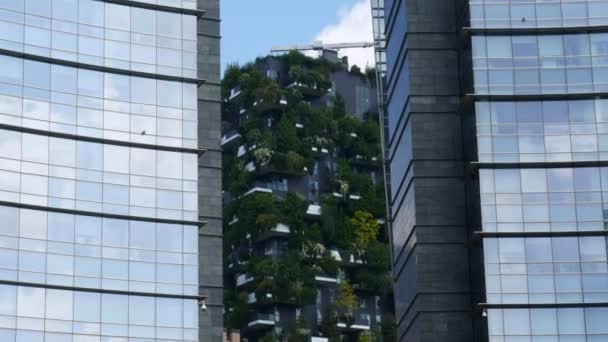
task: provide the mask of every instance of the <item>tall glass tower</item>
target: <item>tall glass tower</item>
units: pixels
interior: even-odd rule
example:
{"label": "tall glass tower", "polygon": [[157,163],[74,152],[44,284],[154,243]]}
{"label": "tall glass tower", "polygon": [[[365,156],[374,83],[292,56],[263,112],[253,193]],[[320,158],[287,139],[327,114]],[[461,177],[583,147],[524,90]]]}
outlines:
{"label": "tall glass tower", "polygon": [[608,274],[606,229],[608,194],[608,100],[604,99],[608,85],[608,36],[605,32],[608,21],[608,1],[519,2],[470,1],[474,85],[474,91],[482,220],[482,231],[477,234],[483,238],[487,310],[490,341],[608,341]]}
{"label": "tall glass tower", "polygon": [[400,341],[580,342],[608,341],[608,260],[607,256],[608,182],[608,1],[481,0],[425,1],[385,0],[387,52],[386,114],[392,236],[397,321]]}
{"label": "tall glass tower", "polygon": [[192,0],[125,1],[73,0],[0,0],[0,341],[16,342],[171,341],[198,341],[200,306],[208,293],[199,280],[199,233],[205,223],[199,216],[199,195],[199,170],[207,171],[207,165],[198,163],[205,151],[199,140],[199,118],[209,116],[199,105],[200,78],[197,23],[205,13]]}

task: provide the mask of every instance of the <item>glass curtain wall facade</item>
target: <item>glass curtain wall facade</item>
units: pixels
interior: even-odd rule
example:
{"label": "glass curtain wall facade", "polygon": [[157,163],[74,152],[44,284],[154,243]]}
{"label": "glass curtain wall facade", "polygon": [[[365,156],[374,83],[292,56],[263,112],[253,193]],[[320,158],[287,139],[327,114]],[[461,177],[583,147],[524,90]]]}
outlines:
{"label": "glass curtain wall facade", "polygon": [[473,67],[482,224],[482,232],[485,260],[486,307],[490,342],[523,341],[608,341],[608,279],[605,200],[607,184],[606,107],[608,36],[605,32],[608,15],[608,1],[519,2],[511,1],[477,1],[470,2]]}
{"label": "glass curtain wall facade", "polygon": [[0,340],[10,342],[199,341],[199,308],[199,267],[199,229],[204,225],[199,216],[199,157],[203,154],[198,139],[199,121],[197,55],[197,21],[204,12],[197,10],[194,1],[160,1],[156,2],[79,0],[0,0],[0,222]]}

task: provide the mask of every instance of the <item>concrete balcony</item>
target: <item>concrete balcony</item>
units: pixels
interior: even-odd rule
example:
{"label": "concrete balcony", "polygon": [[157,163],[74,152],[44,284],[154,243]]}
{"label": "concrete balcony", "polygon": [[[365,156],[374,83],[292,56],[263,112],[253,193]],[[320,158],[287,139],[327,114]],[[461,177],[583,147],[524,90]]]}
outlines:
{"label": "concrete balcony", "polygon": [[320,217],[322,213],[322,209],[320,205],[316,204],[310,204],[308,208],[307,207],[306,215],[314,217]]}
{"label": "concrete balcony", "polygon": [[247,274],[238,274],[236,278],[236,286],[238,287],[243,286],[249,283],[253,282],[254,278],[251,276]]}
{"label": "concrete balcony", "polygon": [[228,97],[225,101],[228,102],[232,101],[238,98],[242,93],[242,91],[238,88],[234,88],[230,90],[230,93]]}
{"label": "concrete balcony", "polygon": [[256,314],[253,320],[248,323],[248,328],[253,330],[269,328],[274,327],[276,323],[275,320],[275,316],[272,314]]}

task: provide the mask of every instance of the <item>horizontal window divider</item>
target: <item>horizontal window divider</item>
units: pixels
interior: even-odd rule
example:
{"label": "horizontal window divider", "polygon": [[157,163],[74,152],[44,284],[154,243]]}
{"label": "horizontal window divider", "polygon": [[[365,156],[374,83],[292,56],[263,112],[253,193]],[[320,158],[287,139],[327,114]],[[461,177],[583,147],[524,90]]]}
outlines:
{"label": "horizontal window divider", "polygon": [[592,92],[588,93],[576,93],[554,94],[480,94],[467,94],[463,100],[463,102],[484,101],[508,102],[523,101],[540,101],[563,100],[578,100],[595,99],[608,98],[608,92]]}
{"label": "horizontal window divider", "polygon": [[165,294],[161,293],[139,292],[103,289],[97,288],[90,288],[70,286],[57,285],[41,284],[17,281],[0,280],[0,285],[9,285],[16,286],[33,287],[56,290],[60,290],[84,292],[106,294],[153,297],[191,300],[204,300],[208,298],[207,296],[199,295],[198,296],[190,295]]}
{"label": "horizontal window divider", "polygon": [[70,67],[103,72],[118,74],[122,75],[140,77],[161,80],[195,84],[199,86],[205,83],[204,79],[182,77],[143,72],[96,65],[53,58],[4,49],[0,49],[0,55],[4,55],[19,58],[46,63]]}
{"label": "horizontal window divider", "polygon": [[596,231],[555,231],[533,232],[495,232],[475,231],[473,234],[474,238],[526,238],[549,237],[599,237],[608,236],[608,230],[600,230]]}
{"label": "horizontal window divider", "polygon": [[543,168],[547,169],[554,168],[566,168],[589,167],[604,167],[608,166],[608,160],[597,160],[595,161],[561,161],[539,162],[471,162],[470,165],[473,169],[520,169]]}
{"label": "horizontal window divider", "polygon": [[582,26],[560,27],[529,27],[507,28],[485,28],[463,27],[462,31],[466,36],[477,35],[549,35],[553,34],[600,33],[608,32],[608,25],[597,25],[595,26]]}
{"label": "horizontal window divider", "polygon": [[136,221],[160,223],[196,226],[200,228],[204,227],[208,223],[205,221],[191,221],[185,220],[167,219],[147,217],[127,215],[107,213],[86,211],[82,210],[61,208],[12,202],[6,201],[0,201],[0,206],[6,206],[26,209],[43,211],[60,213],[95,217],[115,219]]}
{"label": "horizontal window divider", "polygon": [[477,310],[481,312],[486,309],[526,309],[559,308],[587,308],[608,307],[608,302],[596,302],[592,303],[546,303],[524,304],[500,304],[478,303],[477,306]]}
{"label": "horizontal window divider", "polygon": [[94,0],[97,1],[128,6],[160,11],[179,13],[189,15],[194,15],[200,18],[204,16],[206,12],[205,10],[183,8],[171,6],[161,5],[129,0]]}
{"label": "horizontal window divider", "polygon": [[109,139],[70,134],[30,128],[5,124],[0,123],[0,129],[14,131],[31,134],[48,136],[50,137],[59,138],[96,143],[146,149],[186,153],[202,155],[209,150],[206,149],[201,149],[177,147],[131,142]]}

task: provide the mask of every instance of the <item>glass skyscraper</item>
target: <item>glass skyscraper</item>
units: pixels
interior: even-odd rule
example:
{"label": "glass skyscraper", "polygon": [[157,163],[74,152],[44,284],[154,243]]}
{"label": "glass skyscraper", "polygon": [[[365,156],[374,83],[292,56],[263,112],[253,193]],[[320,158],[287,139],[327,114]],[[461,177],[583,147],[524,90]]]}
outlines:
{"label": "glass skyscraper", "polygon": [[390,197],[397,320],[400,341],[581,342],[608,341],[608,261],[607,257],[608,185],[608,1],[518,1],[500,0],[424,1],[386,0],[387,72],[387,155],[390,174]]}
{"label": "glass skyscraper", "polygon": [[199,261],[199,230],[205,230],[201,212],[206,212],[204,204],[199,205],[199,188],[199,169],[207,173],[208,164],[198,162],[206,152],[198,134],[207,130],[198,119],[211,116],[201,107],[198,89],[202,83],[199,60],[197,22],[203,21],[204,11],[197,9],[197,2],[188,0],[128,1],[69,0],[0,0],[0,342],[198,341],[200,308],[209,291],[200,284]]}
{"label": "glass skyscraper", "polygon": [[471,27],[479,174],[483,240],[487,310],[490,341],[608,341],[608,273],[606,229],[608,193],[608,129],[608,100],[604,99],[608,85],[608,34],[603,33],[608,22],[608,1],[592,1],[532,2],[528,3],[471,1]]}

